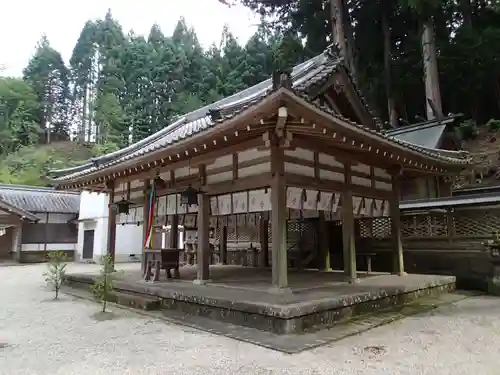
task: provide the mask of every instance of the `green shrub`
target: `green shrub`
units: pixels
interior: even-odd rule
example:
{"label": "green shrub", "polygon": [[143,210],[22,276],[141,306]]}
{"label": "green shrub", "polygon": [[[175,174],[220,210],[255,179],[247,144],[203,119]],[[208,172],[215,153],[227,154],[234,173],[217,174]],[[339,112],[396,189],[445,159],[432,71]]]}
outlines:
{"label": "green shrub", "polygon": [[486,125],[490,131],[496,131],[500,129],[500,120],[494,119],[490,119],[486,124]]}
{"label": "green shrub", "polygon": [[111,294],[114,287],[112,278],[114,271],[114,263],[112,258],[110,254],[106,254],[106,255],[102,257],[102,267],[100,272],[100,276],[95,280],[94,285],[91,286],[91,290],[93,295],[96,300],[102,303],[102,312],[105,313],[106,312],[107,302],[110,301]]}
{"label": "green shrub", "polygon": [[474,139],[477,135],[477,125],[475,121],[470,119],[464,121],[460,124],[459,129],[460,135],[463,140]]}
{"label": "green shrub", "polygon": [[44,273],[45,281],[51,286],[52,286],[55,293],[54,299],[57,300],[58,298],[60,289],[65,280],[65,271],[67,264],[68,259],[66,254],[62,251],[51,251],[47,254],[48,262],[48,271]]}

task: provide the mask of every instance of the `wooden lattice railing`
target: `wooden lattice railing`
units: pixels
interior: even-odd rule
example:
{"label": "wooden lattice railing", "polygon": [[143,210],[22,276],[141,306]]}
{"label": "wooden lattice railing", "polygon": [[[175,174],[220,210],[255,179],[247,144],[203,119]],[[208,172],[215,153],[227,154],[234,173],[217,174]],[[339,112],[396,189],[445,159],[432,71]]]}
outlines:
{"label": "wooden lattice railing", "polygon": [[[441,239],[458,240],[462,239],[469,240],[482,240],[491,237],[493,233],[500,232],[500,209],[479,209],[458,210],[454,212],[445,213],[411,214],[406,214],[401,217],[401,223],[402,237],[407,240],[416,239]],[[387,217],[379,218],[365,218],[358,219],[360,238],[386,239],[391,237],[391,219]]]}

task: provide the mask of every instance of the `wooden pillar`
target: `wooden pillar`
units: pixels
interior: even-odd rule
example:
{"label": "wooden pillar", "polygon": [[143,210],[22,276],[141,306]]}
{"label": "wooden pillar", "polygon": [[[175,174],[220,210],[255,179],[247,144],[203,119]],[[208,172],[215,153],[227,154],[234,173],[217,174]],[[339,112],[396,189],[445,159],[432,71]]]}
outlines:
{"label": "wooden pillar", "polygon": [[209,262],[210,254],[209,231],[209,215],[210,199],[208,195],[201,193],[198,196],[198,214],[197,218],[198,234],[197,259],[197,278],[193,283],[200,284],[204,284],[209,281]]}
{"label": "wooden pillar", "polygon": [[111,257],[113,264],[115,260],[116,233],[116,223],[117,209],[114,204],[115,190],[115,185],[114,181],[108,181],[107,186],[109,190],[108,220],[107,245],[107,252]]}
{"label": "wooden pillar", "polygon": [[330,249],[329,245],[328,226],[327,222],[325,221],[325,217],[324,212],[319,212],[319,243],[321,258],[321,264],[322,270],[328,272],[332,270],[331,268]]}
{"label": "wooden pillar", "polygon": [[23,223],[21,220],[20,223],[16,226],[12,228],[12,249],[14,256],[14,260],[19,263],[21,263],[23,259],[22,258],[22,231]]}
{"label": "wooden pillar", "polygon": [[392,251],[393,267],[393,273],[401,276],[405,274],[404,270],[403,251],[402,243],[401,224],[400,211],[399,207],[400,185],[399,176],[392,176],[392,191],[391,198],[389,201],[389,208],[391,220]]}
{"label": "wooden pillar", "polygon": [[260,262],[260,266],[264,268],[269,267],[269,235],[268,231],[269,221],[262,216],[259,225],[259,235],[261,250],[260,257],[261,255]]}
{"label": "wooden pillar", "polygon": [[273,145],[271,149],[271,160],[273,177],[271,183],[271,215],[272,237],[272,283],[274,288],[279,289],[286,289],[288,286],[287,242],[287,219],[286,196],[286,190],[284,178],[284,150],[277,145]]}
{"label": "wooden pillar", "polygon": [[149,199],[150,183],[151,185],[150,179],[148,179],[143,182],[143,221],[143,236],[141,246],[141,262],[143,274],[146,269],[146,260],[144,250],[144,245],[147,235],[147,230],[149,214],[150,214]]}
{"label": "wooden pillar", "polygon": [[225,225],[221,228],[220,235],[219,243],[220,249],[220,258],[219,262],[224,265],[227,265],[227,226]]}
{"label": "wooden pillar", "polygon": [[344,270],[346,277],[349,282],[354,282],[357,280],[356,259],[355,239],[354,222],[353,202],[351,188],[350,190],[352,176],[351,165],[347,163],[344,166],[344,185],[342,193],[342,200],[341,204],[342,214],[343,251],[344,261]]}
{"label": "wooden pillar", "polygon": [[172,216],[170,232],[170,236],[168,246],[170,248],[178,249],[178,238],[179,234],[178,229],[178,215],[172,215]]}

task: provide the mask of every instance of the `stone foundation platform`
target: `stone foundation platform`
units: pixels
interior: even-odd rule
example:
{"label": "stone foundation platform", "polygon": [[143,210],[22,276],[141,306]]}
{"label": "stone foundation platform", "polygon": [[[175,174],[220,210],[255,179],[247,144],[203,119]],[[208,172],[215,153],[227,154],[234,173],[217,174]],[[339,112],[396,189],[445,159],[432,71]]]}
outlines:
{"label": "stone foundation platform", "polygon": [[[363,314],[372,313],[385,308],[402,305],[421,297],[441,294],[455,289],[455,278],[450,276],[410,275],[400,276],[385,274],[363,274],[356,283],[343,282],[343,274],[335,272],[301,271],[289,271],[290,289],[283,291],[273,290],[270,286],[270,270],[233,266],[211,266],[211,282],[204,285],[197,285],[193,283],[196,273],[196,268],[187,266],[181,269],[181,280],[161,280],[157,283],[141,281],[140,271],[117,272],[113,301],[124,305],[149,310],[175,311],[177,315],[196,316],[282,335],[309,332],[331,327],[338,323]],[[88,289],[96,274],[69,274],[67,278],[69,287]]]}

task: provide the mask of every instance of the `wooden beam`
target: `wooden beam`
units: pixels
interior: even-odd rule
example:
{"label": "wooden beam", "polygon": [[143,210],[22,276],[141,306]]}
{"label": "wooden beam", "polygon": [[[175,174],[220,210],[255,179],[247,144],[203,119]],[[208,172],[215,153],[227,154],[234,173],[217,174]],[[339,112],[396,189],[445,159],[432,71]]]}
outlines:
{"label": "wooden beam", "polygon": [[232,163],[231,167],[233,176],[233,180],[237,180],[238,178],[238,155],[237,153],[233,153],[232,158]]}
{"label": "wooden beam", "polygon": [[[136,174],[119,177],[118,176],[117,181],[133,181],[146,178],[147,177],[152,177],[158,169],[162,173],[169,171],[173,171],[177,169],[190,166],[193,167],[197,167],[202,164],[209,165],[211,160],[213,162],[219,157],[247,149],[256,148],[263,143],[261,137],[257,137],[238,144],[230,145],[223,148],[206,152],[196,156],[177,161],[171,161],[165,160],[165,164],[148,170],[141,171]],[[137,167],[138,171],[141,167]]]}
{"label": "wooden beam", "polygon": [[[345,187],[345,183],[339,181],[325,180],[317,180],[300,175],[288,173],[285,173],[286,186],[293,186],[306,189],[314,189],[332,192],[339,192],[343,191]],[[355,195],[385,200],[390,197],[390,191],[381,190],[359,185],[350,184],[350,188]]]}

